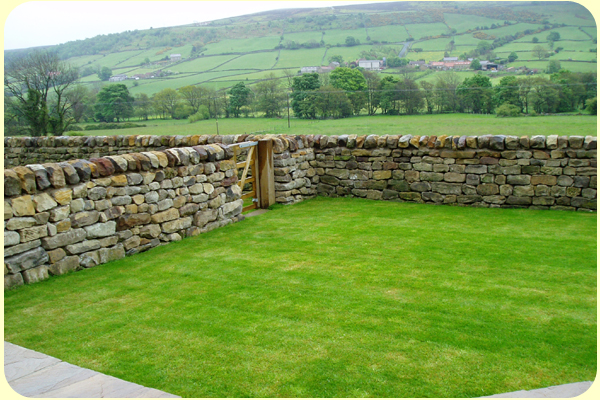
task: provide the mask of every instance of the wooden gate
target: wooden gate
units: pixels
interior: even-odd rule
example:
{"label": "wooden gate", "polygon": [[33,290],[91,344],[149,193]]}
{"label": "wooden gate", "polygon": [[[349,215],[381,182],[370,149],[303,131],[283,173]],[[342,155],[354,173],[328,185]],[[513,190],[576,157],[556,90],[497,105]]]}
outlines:
{"label": "wooden gate", "polygon": [[[242,192],[242,198],[244,202],[243,212],[254,209],[263,208],[267,208],[275,202],[274,189],[272,142],[269,140],[261,140],[238,143],[230,145],[234,152],[234,159],[236,163],[236,170],[238,174],[238,184]],[[244,149],[248,149],[245,161],[238,161]],[[252,199],[249,205],[247,199]],[[251,186],[245,190],[246,185]]]}

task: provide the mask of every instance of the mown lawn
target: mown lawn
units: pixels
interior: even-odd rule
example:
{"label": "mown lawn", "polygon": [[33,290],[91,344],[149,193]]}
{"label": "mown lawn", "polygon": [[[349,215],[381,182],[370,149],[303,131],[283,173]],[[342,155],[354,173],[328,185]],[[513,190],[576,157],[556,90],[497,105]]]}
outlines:
{"label": "mown lawn", "polygon": [[[364,116],[333,120],[306,120],[291,118],[289,129],[287,118],[226,118],[218,120],[219,135],[234,135],[262,131],[273,134],[307,135],[311,134],[330,135],[354,134],[359,135],[440,135],[458,136],[467,135],[479,136],[484,134],[525,136],[546,135],[566,135],[597,136],[597,117],[588,115],[548,116],[509,118],[498,118],[491,115],[455,114],[398,116]],[[132,120],[132,122],[146,125],[146,127],[117,130],[86,131],[78,132],[87,135],[217,135],[217,125],[214,119],[190,123],[186,120],[153,120],[141,121]]]}
{"label": "mown lawn", "polygon": [[597,240],[596,215],[572,212],[462,208],[360,200],[318,198],[292,206],[278,207],[266,214],[195,237],[105,265],[5,292],[5,340],[54,356],[74,364],[185,397],[473,397],[594,379],[596,374]]}

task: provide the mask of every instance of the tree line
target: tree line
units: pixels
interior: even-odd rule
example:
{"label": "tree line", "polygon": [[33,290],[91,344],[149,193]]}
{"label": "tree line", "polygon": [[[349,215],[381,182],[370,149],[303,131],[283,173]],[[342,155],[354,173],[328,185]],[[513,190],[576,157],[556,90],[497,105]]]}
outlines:
{"label": "tree line", "polygon": [[480,113],[510,115],[570,112],[588,107],[595,114],[596,82],[596,73],[576,73],[560,70],[546,77],[533,75],[503,77],[495,87],[487,75],[479,74],[462,79],[459,74],[450,71],[437,73],[433,81],[416,81],[408,71],[399,75],[381,74],[356,68],[339,67],[327,74],[310,73],[297,76],[287,73],[281,78],[270,72],[266,79],[248,87],[241,81],[228,90],[219,91],[199,85],[191,85],[176,89],[168,88],[149,96],[143,93],[132,95],[125,84],[116,83],[94,88],[77,84],[78,71],[48,52],[37,52],[25,58],[10,61],[5,68],[4,82],[5,86],[5,135],[28,135],[32,136],[61,135],[70,130],[78,130],[76,124],[83,122],[119,122],[132,119],[147,120],[151,118],[200,120],[214,118],[235,118],[261,115],[265,117],[281,117],[289,113],[297,118],[307,119],[342,118],[360,114],[409,115],[423,113]]}

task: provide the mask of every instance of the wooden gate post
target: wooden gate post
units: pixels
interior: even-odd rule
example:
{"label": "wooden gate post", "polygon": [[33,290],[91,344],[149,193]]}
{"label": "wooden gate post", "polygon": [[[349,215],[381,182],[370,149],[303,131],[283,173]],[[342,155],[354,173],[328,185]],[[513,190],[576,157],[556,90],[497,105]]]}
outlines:
{"label": "wooden gate post", "polygon": [[258,140],[258,169],[259,185],[258,192],[260,193],[259,198],[260,203],[259,208],[264,209],[275,203],[275,189],[274,182],[273,159],[273,145],[272,140],[268,139]]}

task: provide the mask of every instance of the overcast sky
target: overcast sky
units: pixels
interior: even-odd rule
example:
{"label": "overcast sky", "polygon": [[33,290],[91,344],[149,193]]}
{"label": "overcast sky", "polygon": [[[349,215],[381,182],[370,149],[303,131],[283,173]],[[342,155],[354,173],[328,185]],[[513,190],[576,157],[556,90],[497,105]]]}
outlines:
{"label": "overcast sky", "polygon": [[356,1],[141,1],[43,1],[3,0],[4,34],[4,49],[15,49],[57,44],[94,37],[100,34],[119,33],[127,30],[144,29],[182,25],[276,9],[308,7],[324,7],[336,5],[368,3],[370,0]]}

